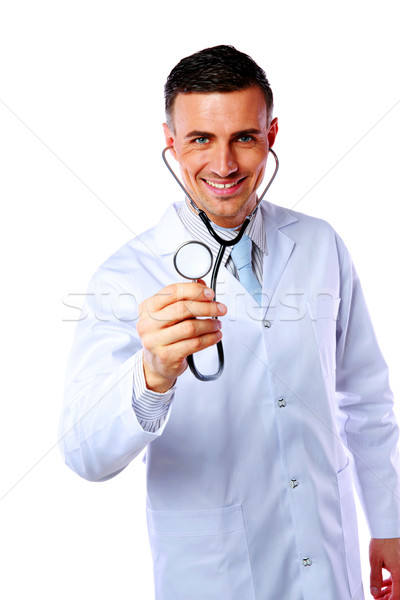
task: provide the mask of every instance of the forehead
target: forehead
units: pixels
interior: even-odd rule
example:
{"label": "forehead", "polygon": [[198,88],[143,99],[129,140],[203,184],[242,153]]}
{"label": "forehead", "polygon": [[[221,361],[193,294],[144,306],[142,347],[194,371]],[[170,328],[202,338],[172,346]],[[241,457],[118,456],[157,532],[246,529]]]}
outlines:
{"label": "forehead", "polygon": [[263,92],[259,87],[256,86],[233,92],[191,93],[179,93],[174,101],[173,118],[176,135],[182,134],[193,129],[214,132],[231,130],[236,131],[252,128],[267,128],[267,108]]}

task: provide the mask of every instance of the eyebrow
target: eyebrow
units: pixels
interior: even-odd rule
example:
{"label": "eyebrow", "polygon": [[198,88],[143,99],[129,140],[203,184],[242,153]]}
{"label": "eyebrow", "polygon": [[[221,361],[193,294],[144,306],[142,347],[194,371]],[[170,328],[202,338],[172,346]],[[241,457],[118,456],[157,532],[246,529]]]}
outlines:
{"label": "eyebrow", "polygon": [[[216,136],[213,133],[199,130],[193,130],[186,134],[185,139],[196,137],[200,137],[213,138]],[[251,135],[249,134],[257,135],[261,134],[261,130],[252,128],[248,129],[235,132],[230,137],[238,137],[246,135]]]}

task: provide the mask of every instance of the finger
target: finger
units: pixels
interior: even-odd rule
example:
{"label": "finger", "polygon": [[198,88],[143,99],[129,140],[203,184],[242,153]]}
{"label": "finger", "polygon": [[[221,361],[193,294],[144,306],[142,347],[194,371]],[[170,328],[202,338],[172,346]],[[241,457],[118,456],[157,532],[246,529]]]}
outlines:
{"label": "finger", "polygon": [[168,351],[172,351],[177,357],[185,357],[185,358],[189,355],[194,354],[198,352],[214,345],[222,339],[222,333],[219,329],[218,331],[206,334],[193,338],[187,340],[183,340],[174,344],[168,347]]}
{"label": "finger", "polygon": [[382,589],[378,582],[375,580],[371,582],[370,590],[371,594],[374,598],[381,598],[382,596]]}
{"label": "finger", "polygon": [[214,297],[214,292],[202,283],[198,282],[189,282],[185,283],[178,283],[167,286],[148,299],[143,303],[140,306],[144,308],[145,306],[152,312],[161,310],[167,306],[181,300],[186,300],[209,301]]}
{"label": "finger", "polygon": [[154,312],[149,312],[147,316],[147,323],[150,329],[158,329],[161,327],[167,327],[183,321],[187,319],[192,319],[198,317],[216,317],[224,315],[227,310],[225,305],[217,302],[192,301],[183,300],[177,301],[161,310]]}
{"label": "finger", "polygon": [[[218,331],[213,333],[208,333],[193,339],[181,341],[171,345],[158,347],[152,353],[151,349],[149,355],[145,349],[146,357],[144,354],[144,359],[145,371],[154,373],[169,381],[175,380],[187,367],[187,356],[193,354],[217,343],[222,338],[222,333]],[[165,388],[169,389],[170,385]]]}
{"label": "finger", "polygon": [[220,321],[216,319],[188,319],[171,326],[156,330],[144,340],[148,348],[159,346],[167,346],[181,341],[195,338],[209,333],[213,333],[217,332],[221,329],[222,325]]}
{"label": "finger", "polygon": [[371,595],[375,598],[379,598],[379,594],[380,594],[383,582],[382,579],[382,565],[380,561],[371,559],[370,587]]}
{"label": "finger", "polygon": [[375,598],[381,598],[382,596],[381,588],[380,588],[378,583],[374,582],[371,585],[370,589],[371,595]]}
{"label": "finger", "polygon": [[392,589],[391,580],[385,580],[382,587],[380,592],[375,596],[376,600],[389,600],[390,598]]}

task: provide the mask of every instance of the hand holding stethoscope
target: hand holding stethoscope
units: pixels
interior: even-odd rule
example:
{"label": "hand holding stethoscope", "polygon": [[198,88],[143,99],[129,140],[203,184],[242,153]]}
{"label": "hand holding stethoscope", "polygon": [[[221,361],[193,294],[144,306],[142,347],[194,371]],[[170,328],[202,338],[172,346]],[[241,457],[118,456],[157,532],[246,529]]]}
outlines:
{"label": "hand holding stethoscope", "polygon": [[[216,295],[216,286],[218,273],[226,247],[233,246],[239,242],[243,235],[249,223],[251,218],[257,209],[276,176],[279,166],[279,161],[275,152],[269,148],[276,162],[275,169],[265,189],[259,199],[252,213],[244,220],[236,237],[232,240],[226,240],[220,237],[213,228],[210,220],[204,211],[200,210],[171,167],[166,158],[166,152],[172,148],[166,147],[161,154],[167,167],[187,197],[190,203],[206,227],[212,237],[221,245],[215,262],[212,274],[210,286]],[[202,278],[211,270],[213,258],[211,251],[204,243],[192,240],[182,245],[176,250],[174,257],[174,265],[178,273],[187,279],[196,281]],[[222,373],[224,366],[224,357],[222,341],[218,341],[217,346],[219,365],[217,372],[210,375],[203,375],[197,369],[194,363],[193,355],[187,356],[188,366],[197,379],[204,381],[212,381],[218,378]],[[214,296],[214,301],[217,299],[215,294]]]}
{"label": "hand holding stethoscope", "polygon": [[[175,268],[180,275],[187,279],[198,281],[207,275],[211,269],[213,261],[213,256],[209,247],[202,242],[193,240],[183,243],[176,251],[174,257],[174,264]],[[217,379],[223,371],[224,365],[224,355],[222,341],[217,341],[217,347],[219,366],[217,372],[211,375],[203,375],[197,369],[194,363],[193,355],[188,355],[187,360],[190,369],[197,379],[204,381],[211,381]],[[214,269],[212,276],[211,288],[215,292],[217,270]],[[216,297],[214,294],[214,302]]]}

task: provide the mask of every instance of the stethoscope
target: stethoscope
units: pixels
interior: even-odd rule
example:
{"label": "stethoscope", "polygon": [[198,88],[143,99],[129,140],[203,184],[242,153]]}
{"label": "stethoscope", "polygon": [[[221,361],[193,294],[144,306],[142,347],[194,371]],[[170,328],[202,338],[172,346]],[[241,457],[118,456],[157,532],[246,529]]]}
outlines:
{"label": "stethoscope", "polygon": [[[191,205],[202,221],[211,235],[220,245],[212,273],[210,287],[214,292],[214,302],[216,298],[216,285],[219,270],[226,247],[232,247],[240,241],[252,217],[255,213],[268,190],[274,180],[279,168],[279,161],[275,151],[269,148],[275,160],[275,169],[267,185],[250,215],[244,220],[236,237],[231,240],[222,239],[212,227],[210,220],[204,211],[198,208],[194,201],[169,164],[166,157],[166,152],[172,148],[168,145],[162,152],[163,160],[172,175],[187,197]],[[191,240],[179,246],[174,255],[174,266],[178,273],[184,278],[195,281],[204,277],[211,270],[213,258],[210,248],[202,242]],[[216,373],[209,375],[204,375],[198,371],[194,363],[193,355],[188,355],[187,359],[190,370],[196,378],[202,381],[214,381],[222,374],[224,367],[224,355],[222,341],[218,341],[217,348],[219,365]]]}

